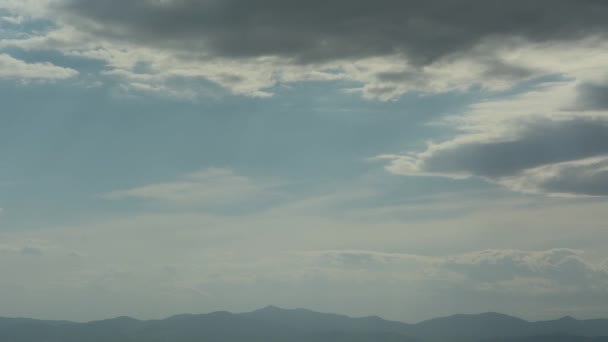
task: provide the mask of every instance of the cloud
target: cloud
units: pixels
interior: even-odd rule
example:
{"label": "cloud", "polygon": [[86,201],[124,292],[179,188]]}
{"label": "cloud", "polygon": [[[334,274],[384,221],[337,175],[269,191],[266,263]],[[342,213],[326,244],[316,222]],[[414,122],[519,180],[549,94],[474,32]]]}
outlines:
{"label": "cloud", "polygon": [[547,119],[531,123],[521,123],[512,136],[488,138],[473,136],[467,136],[430,146],[427,150],[416,155],[384,156],[391,160],[388,170],[396,174],[415,175],[431,175],[458,178],[476,176],[508,187],[518,191],[557,194],[604,196],[608,195],[607,163],[608,159],[608,119],[573,118],[568,120],[553,120]]}
{"label": "cloud", "polygon": [[46,241],[38,239],[28,238],[26,239],[22,239],[19,241],[7,241],[8,243],[4,244],[0,244],[0,254],[16,256],[41,256],[48,252],[52,252],[55,246]]}
{"label": "cloud", "polygon": [[464,273],[471,278],[484,281],[496,282],[524,277],[542,277],[565,283],[573,282],[578,283],[586,281],[588,277],[593,277],[597,274],[608,280],[608,275],[597,265],[585,260],[583,251],[568,249],[551,249],[553,250],[528,252],[515,250],[488,250],[451,257],[441,262],[442,267]]}
{"label": "cloud", "polygon": [[[202,80],[227,90],[233,94],[256,97],[271,97],[276,86],[287,83],[310,81],[345,81],[354,86],[347,90],[371,99],[385,101],[394,100],[409,92],[432,93],[469,90],[476,86],[490,91],[507,89],[519,82],[546,74],[567,72],[571,64],[583,64],[580,59],[568,58],[566,64],[561,57],[583,42],[600,52],[586,55],[601,56],[605,51],[603,42],[606,26],[603,15],[608,11],[606,4],[593,0],[578,1],[570,0],[491,4],[480,0],[470,0],[447,4],[442,1],[387,1],[373,2],[340,0],[329,4],[318,1],[303,3],[295,1],[194,1],[190,0],[150,1],[126,3],[113,0],[98,4],[81,0],[59,0],[53,6],[39,5],[55,24],[47,31],[19,38],[0,41],[0,47],[14,47],[31,50],[56,50],[67,55],[103,60],[108,66],[103,74],[119,81],[129,91],[163,94],[191,100],[199,97],[216,96],[217,90]],[[14,15],[32,13],[31,6],[18,6],[11,1]],[[149,67],[145,70],[137,70],[142,63]],[[557,57],[546,58],[551,50]]]}
{"label": "cloud", "polygon": [[105,194],[103,198],[112,200],[125,199],[133,199],[169,202],[180,204],[226,204],[243,202],[259,194],[263,191],[278,185],[274,183],[262,183],[243,176],[238,175],[229,169],[217,168],[211,168],[186,175],[179,180],[147,185],[125,190],[118,190]]}
{"label": "cloud", "polygon": [[602,157],[591,158],[543,166],[524,171],[519,175],[503,179],[502,182],[509,187],[525,192],[539,192],[566,195],[608,196],[608,156],[600,156]]}
{"label": "cloud", "polygon": [[24,20],[25,19],[21,16],[1,16],[0,18],[0,22],[3,22],[12,25],[17,25],[21,24]]}
{"label": "cloud", "polygon": [[330,4],[317,0],[304,3],[294,0],[282,1],[268,0],[252,2],[235,0],[221,1],[203,1],[185,0],[136,2],[126,3],[116,0],[94,3],[83,0],[66,0],[59,7],[78,26],[110,38],[129,41],[156,47],[175,49],[213,57],[246,58],[266,56],[277,56],[291,59],[298,63],[311,63],[340,59],[355,59],[403,53],[416,64],[427,64],[444,56],[468,50],[484,39],[508,36],[521,36],[533,41],[560,40],[576,38],[594,31],[604,32],[607,26],[604,19],[608,12],[608,6],[599,0],[572,0],[498,3],[479,0],[471,0],[448,3],[441,1],[404,1],[384,0],[375,2],[338,0]]}
{"label": "cloud", "polygon": [[32,247],[26,246],[28,247],[23,247],[20,252],[24,255],[35,256],[39,256],[43,255],[43,251],[42,250],[38,248]]}
{"label": "cloud", "polygon": [[434,258],[425,256],[410,254],[394,253],[360,250],[324,250],[298,253],[301,255],[317,259],[319,263],[332,267],[341,268],[369,269],[371,271],[382,269],[386,265],[404,265],[428,267],[436,262]]}
{"label": "cloud", "polygon": [[569,292],[583,292],[588,291],[605,292],[608,284],[608,270],[600,263],[592,262],[586,258],[583,251],[562,248],[538,251],[504,250],[483,250],[463,254],[435,257],[412,254],[388,253],[371,251],[341,250],[318,251],[303,253],[303,255],[316,259],[319,264],[335,269],[354,270],[358,276],[364,271],[371,277],[378,277],[380,273],[384,279],[399,278],[403,277],[420,281],[436,281],[441,279],[445,282],[444,286],[471,287],[481,291],[517,293],[521,295],[554,294]]}
{"label": "cloud", "polygon": [[28,63],[13,57],[9,55],[0,53],[0,78],[8,79],[12,79],[24,81],[41,81],[60,80],[70,78],[78,75],[78,71],[69,68],[61,67],[48,63]]}
{"label": "cloud", "polygon": [[[0,251],[5,246],[11,249],[1,253],[0,269],[5,275],[0,286],[8,300],[4,314],[40,315],[51,318],[93,319],[126,314],[150,318],[184,312],[212,311],[218,309],[242,311],[271,302],[292,307],[305,306],[360,315],[380,312],[395,319],[416,320],[453,312],[493,310],[542,318],[552,317],[554,308],[568,307],[571,311],[589,305],[582,313],[585,317],[606,315],[606,271],[603,221],[606,217],[605,205],[555,200],[558,205],[546,207],[527,200],[505,205],[488,198],[479,199],[476,212],[465,217],[443,217],[434,200],[422,205],[438,211],[432,222],[365,220],[365,208],[350,209],[362,216],[353,217],[347,212],[340,212],[334,220],[315,210],[287,208],[284,212],[257,212],[246,215],[219,215],[194,207],[174,212],[163,209],[175,205],[163,199],[149,201],[161,204],[152,210],[119,217],[91,218],[82,223],[64,224],[34,231],[17,230],[0,233]],[[28,246],[43,250],[44,258],[22,255],[21,250]],[[571,246],[578,249],[552,250],[546,246]],[[456,195],[440,202],[462,202]],[[265,196],[256,193],[250,200],[258,201]],[[321,206],[331,205],[331,200],[315,204]],[[512,251],[510,245],[529,250]],[[491,249],[478,252],[480,244]]]}
{"label": "cloud", "polygon": [[523,122],[520,129],[511,140],[503,141],[490,140],[486,141],[455,142],[436,146],[432,152],[422,158],[420,168],[432,173],[458,173],[471,174],[491,178],[498,178],[515,174],[521,171],[543,165],[551,164],[608,154],[608,121],[580,118],[574,118],[569,120],[559,121],[545,120],[529,123]]}
{"label": "cloud", "polygon": [[575,106],[583,110],[608,110],[608,84],[588,83],[582,83],[578,88],[578,98]]}
{"label": "cloud", "polygon": [[[504,55],[514,47],[551,41],[564,42],[605,33],[606,26],[602,13],[608,13],[608,6],[598,1],[537,1],[533,4],[511,3],[490,4],[486,1],[470,0],[447,4],[443,1],[399,1],[387,0],[371,3],[363,1],[309,2],[304,5],[296,1],[257,1],[253,3],[235,0],[225,1],[151,1],[125,4],[118,1],[109,1],[99,4],[78,0],[65,0],[57,7],[65,22],[79,30],[112,42],[150,49],[175,56],[182,63],[192,64],[188,73],[202,75],[238,94],[253,95],[270,95],[268,88],[282,82],[310,80],[338,79],[358,82],[364,85],[356,90],[368,99],[393,100],[408,92],[441,92],[467,89],[475,84],[490,89],[501,89],[539,74],[542,69],[514,63]],[[239,82],[230,82],[204,65],[232,63],[238,60]],[[336,74],[323,70],[339,70]],[[168,70],[154,62],[162,70]]]}
{"label": "cloud", "polygon": [[31,18],[41,17],[47,15],[48,15],[47,10],[50,3],[54,0],[0,0],[0,8],[6,11],[13,12],[17,12]]}
{"label": "cloud", "polygon": [[606,179],[605,161],[608,156],[608,111],[594,103],[596,108],[592,108],[590,101],[585,101],[587,109],[580,111],[581,92],[596,99],[598,94],[596,90],[589,91],[587,83],[578,83],[569,79],[538,85],[535,89],[506,98],[481,102],[471,106],[464,115],[450,117],[439,123],[452,126],[456,133],[453,138],[440,142],[430,142],[425,150],[393,155],[389,154],[376,158],[390,160],[387,170],[395,174],[436,176],[454,178],[478,177],[517,191],[558,195],[579,195],[604,196],[608,194]]}

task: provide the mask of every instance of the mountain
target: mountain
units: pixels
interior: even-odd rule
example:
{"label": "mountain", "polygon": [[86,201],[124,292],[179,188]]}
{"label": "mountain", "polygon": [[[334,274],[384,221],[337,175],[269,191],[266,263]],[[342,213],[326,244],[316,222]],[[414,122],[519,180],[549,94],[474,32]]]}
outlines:
{"label": "mountain", "polygon": [[374,316],[359,318],[353,318],[343,315],[314,312],[314,311],[303,309],[283,309],[271,306],[262,309],[239,315],[256,320],[278,324],[283,327],[311,332],[334,331],[365,332],[395,332],[400,333],[406,330],[411,326],[405,323],[390,321]]}
{"label": "mountain", "polygon": [[550,321],[530,322],[514,317],[496,313],[486,313],[474,315],[456,315],[428,320],[417,324],[411,324],[385,320],[375,316],[356,318],[341,315],[316,312],[304,309],[286,309],[271,306],[252,312],[236,314],[228,312],[219,312],[197,315],[190,314],[174,316],[166,319],[143,321],[127,317],[84,323],[36,320],[19,318],[0,318],[0,342],[78,342],[82,341],[99,342],[216,342],[305,342],[440,342],[546,342],[608,342],[608,328],[608,320],[579,320],[569,317]]}
{"label": "mountain", "polygon": [[442,341],[448,339],[470,341],[499,336],[525,336],[533,334],[532,324],[524,320],[510,316],[496,313],[484,313],[476,315],[467,315],[461,314],[445,317],[433,319],[416,324],[407,332],[413,336],[420,336],[426,339],[438,340]]}
{"label": "mountain", "polygon": [[513,338],[496,338],[483,341],[484,342],[608,342],[608,337],[586,337],[569,335],[557,334],[553,334],[555,335],[536,336]]}
{"label": "mountain", "polygon": [[461,314],[433,319],[414,324],[383,320],[376,316],[360,318],[353,318],[341,315],[321,313],[303,309],[286,310],[271,306],[262,309],[241,315],[259,320],[276,323],[283,327],[302,329],[311,332],[317,332],[327,330],[332,330],[362,332],[392,332],[429,341],[476,341],[498,337],[551,336],[553,334],[567,334],[586,337],[597,336],[608,336],[608,320],[578,320],[566,317],[558,320],[535,322],[529,322],[519,318],[492,312],[473,315]]}
{"label": "mountain", "polygon": [[535,328],[535,332],[544,334],[551,333],[557,333],[577,335],[588,336],[608,336],[608,320],[603,319],[581,320],[577,320],[569,316],[556,320],[532,323]]}

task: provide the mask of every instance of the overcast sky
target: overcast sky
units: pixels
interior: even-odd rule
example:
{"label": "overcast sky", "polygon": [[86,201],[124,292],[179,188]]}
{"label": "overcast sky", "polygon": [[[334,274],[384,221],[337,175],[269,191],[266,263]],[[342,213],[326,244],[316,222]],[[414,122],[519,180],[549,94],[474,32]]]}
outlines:
{"label": "overcast sky", "polygon": [[608,317],[608,2],[601,0],[372,0],[138,0],[0,0],[0,315],[85,321],[127,314],[139,318],[160,318],[184,312],[247,311],[271,304],[289,308],[300,307],[359,316],[374,315],[411,322],[448,314],[496,311],[531,319]]}

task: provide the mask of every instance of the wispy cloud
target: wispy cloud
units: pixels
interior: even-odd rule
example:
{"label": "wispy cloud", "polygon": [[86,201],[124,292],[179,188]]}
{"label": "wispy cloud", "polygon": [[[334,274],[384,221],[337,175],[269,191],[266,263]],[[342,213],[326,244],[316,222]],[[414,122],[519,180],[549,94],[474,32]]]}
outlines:
{"label": "wispy cloud", "polygon": [[113,200],[126,199],[145,200],[183,204],[233,204],[249,200],[260,195],[265,191],[271,192],[279,183],[257,181],[237,174],[233,170],[222,168],[211,168],[186,175],[177,180],[146,185],[126,190],[118,190],[102,195],[102,198]]}

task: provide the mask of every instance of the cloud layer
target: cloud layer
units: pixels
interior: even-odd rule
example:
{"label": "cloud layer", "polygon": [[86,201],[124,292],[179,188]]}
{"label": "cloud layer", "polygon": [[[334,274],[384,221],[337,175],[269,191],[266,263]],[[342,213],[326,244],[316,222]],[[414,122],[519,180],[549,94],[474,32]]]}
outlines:
{"label": "cloud layer", "polygon": [[608,271],[603,263],[595,263],[586,259],[582,251],[567,249],[552,249],[544,251],[496,250],[486,250],[463,254],[441,257],[432,257],[419,255],[365,251],[326,251],[312,252],[305,254],[316,258],[327,267],[339,268],[344,270],[369,272],[371,277],[378,273],[383,274],[382,279],[395,277],[402,279],[409,278],[423,281],[432,279],[445,281],[443,286],[449,287],[453,286],[472,287],[480,291],[501,292],[523,295],[547,295],[568,292],[605,292],[608,284]]}
{"label": "cloud layer", "polygon": [[136,2],[126,3],[115,0],[101,3],[79,0],[66,0],[60,8],[82,27],[109,37],[153,46],[179,49],[188,54],[215,57],[246,58],[266,56],[277,56],[289,58],[301,63],[310,63],[347,58],[352,59],[398,54],[405,54],[415,65],[428,64],[447,55],[465,52],[485,39],[518,36],[534,41],[559,40],[578,38],[593,32],[604,32],[607,26],[604,19],[608,13],[608,5],[601,1],[589,0],[573,0],[522,2],[491,2],[479,0],[470,0],[454,2],[410,0],[406,1],[384,0],[374,2],[338,0],[331,3],[316,0],[303,3],[296,0],[281,1],[269,0],[252,2],[235,0],[221,1],[204,1],[182,0]]}
{"label": "cloud layer", "polygon": [[[224,309],[237,310],[264,305],[270,301],[282,305],[330,308],[370,314],[383,308],[383,312],[404,313],[417,318],[457,312],[494,309],[531,316],[530,310],[545,318],[548,311],[553,318],[563,305],[570,314],[578,312],[605,314],[605,299],[608,294],[608,261],[598,260],[580,250],[563,248],[534,250],[492,249],[441,255],[374,250],[293,248],[297,242],[310,246],[310,237],[283,225],[279,230],[293,239],[284,244],[278,243],[272,232],[255,227],[256,219],[239,225],[202,215],[183,217],[183,222],[172,220],[173,226],[161,215],[146,218],[142,221],[118,220],[87,228],[61,229],[34,234],[23,233],[2,234],[3,243],[0,247],[0,268],[6,276],[1,281],[0,294],[8,294],[3,310],[28,311],[53,317],[88,319],[128,313],[144,318],[159,317],[186,311],[198,312]],[[533,306],[545,301],[542,314]],[[91,304],[94,309],[82,308],[82,303]],[[417,312],[408,312],[413,304]]]}
{"label": "cloud layer", "polygon": [[578,84],[569,79],[540,85],[535,89],[503,99],[481,102],[472,106],[468,112],[461,116],[446,119],[443,123],[450,125],[456,129],[455,137],[441,142],[429,143],[427,149],[400,155],[389,155],[379,157],[391,160],[387,170],[396,174],[437,176],[455,178],[479,177],[518,191],[562,195],[608,196],[608,184],[606,180],[606,162],[608,158],[608,111],[603,106],[603,87],[584,83]]}
{"label": "cloud layer", "polygon": [[364,1],[335,1],[330,4],[316,0],[305,4],[297,1],[199,1],[181,0],[133,2],[107,1],[98,4],[79,0],[60,0],[48,5],[46,1],[38,4],[9,2],[6,7],[22,17],[42,16],[54,23],[51,29],[17,39],[1,39],[0,46],[34,50],[57,50],[67,55],[98,59],[108,64],[104,75],[118,80],[136,91],[171,94],[187,98],[206,96],[210,91],[204,81],[213,83],[235,94],[259,97],[271,97],[277,85],[305,81],[347,81],[355,85],[351,90],[371,99],[393,100],[408,92],[431,93],[466,90],[476,86],[491,90],[504,89],[524,80],[547,73],[562,71],[561,63],[553,65],[530,65],[529,60],[520,57],[519,49],[547,49],[546,43],[559,45],[560,50],[572,43],[592,37],[603,37],[606,31],[605,16],[608,6],[601,1],[585,0],[536,1],[532,4],[521,2],[504,3],[470,0],[447,3],[440,1],[401,1],[385,0],[372,3]]}

